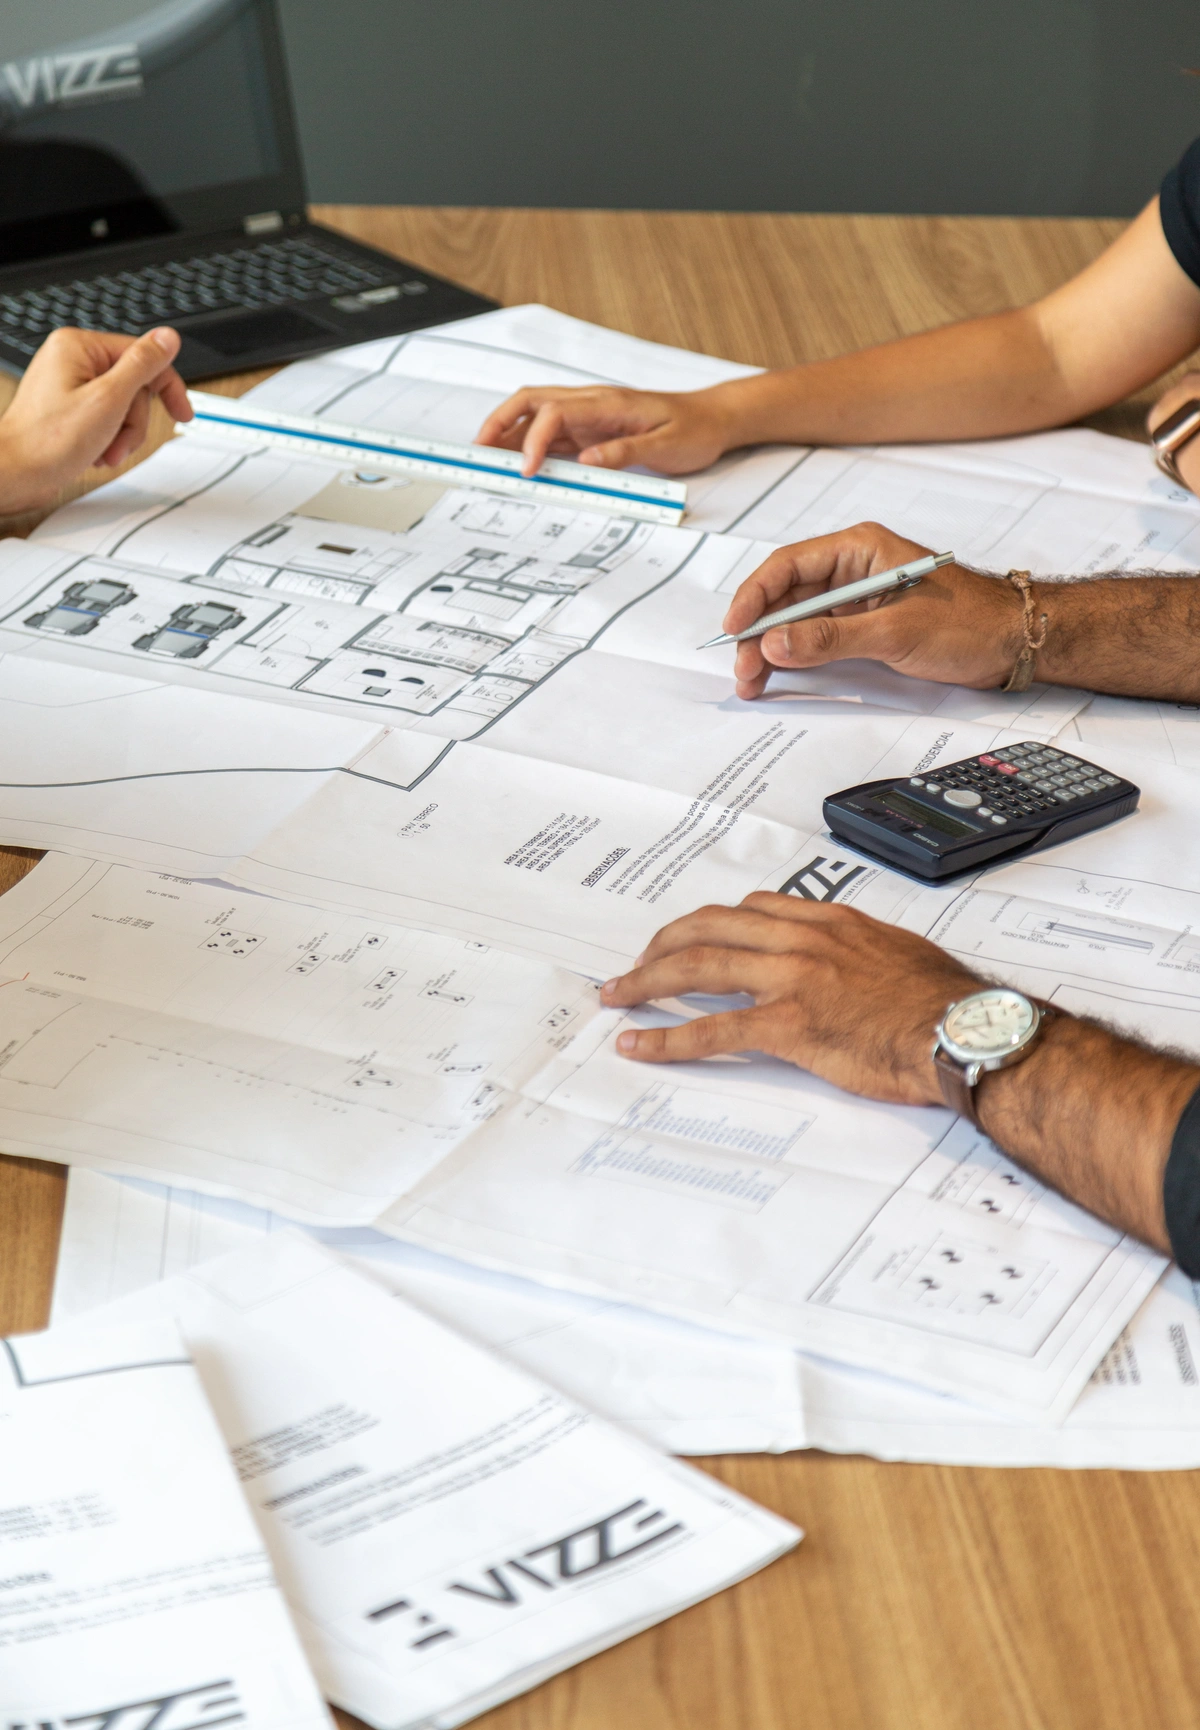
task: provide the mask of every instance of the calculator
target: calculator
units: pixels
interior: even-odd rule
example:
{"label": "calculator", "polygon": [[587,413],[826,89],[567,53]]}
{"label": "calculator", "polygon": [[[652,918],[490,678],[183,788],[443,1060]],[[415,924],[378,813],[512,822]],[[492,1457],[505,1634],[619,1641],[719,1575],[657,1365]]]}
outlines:
{"label": "calculator", "polygon": [[822,808],[826,823],[836,837],[889,865],[926,880],[944,880],[985,863],[1039,849],[1105,825],[1136,810],[1140,795],[1138,786],[1063,750],[1035,742],[1025,742],[902,778],[868,782],[827,797]]}

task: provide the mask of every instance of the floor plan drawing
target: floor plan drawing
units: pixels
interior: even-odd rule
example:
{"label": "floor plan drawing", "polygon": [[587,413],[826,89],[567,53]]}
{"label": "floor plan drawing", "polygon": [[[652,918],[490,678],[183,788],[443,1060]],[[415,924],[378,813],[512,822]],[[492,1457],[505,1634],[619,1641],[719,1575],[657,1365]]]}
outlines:
{"label": "floor plan drawing", "polygon": [[[686,569],[703,537],[607,516],[443,490],[426,516],[406,531],[309,517],[298,510],[248,531],[196,573],[143,543],[162,519],[119,533],[120,553],[109,557],[52,550],[49,540],[12,554],[0,631],[62,642],[83,640],[92,655],[180,663],[273,693],[297,691],[336,711],[370,709],[397,726],[421,719],[444,738],[471,738],[595,641],[615,617]],[[196,505],[220,510],[226,478],[212,483],[206,469]],[[743,543],[717,549],[727,570],[746,557]],[[344,475],[333,485],[348,499],[364,489]],[[179,518],[173,513],[161,532],[172,549]],[[586,610],[573,605],[592,589],[598,591]]]}

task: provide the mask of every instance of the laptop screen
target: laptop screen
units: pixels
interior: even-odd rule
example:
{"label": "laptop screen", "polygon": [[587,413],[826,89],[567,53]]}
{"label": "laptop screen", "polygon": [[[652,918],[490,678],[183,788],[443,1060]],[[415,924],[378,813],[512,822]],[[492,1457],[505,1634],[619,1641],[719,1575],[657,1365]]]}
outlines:
{"label": "laptop screen", "polygon": [[253,213],[301,205],[303,193],[272,0],[52,0],[4,0],[0,7],[0,261],[4,264],[194,228],[232,226]]}

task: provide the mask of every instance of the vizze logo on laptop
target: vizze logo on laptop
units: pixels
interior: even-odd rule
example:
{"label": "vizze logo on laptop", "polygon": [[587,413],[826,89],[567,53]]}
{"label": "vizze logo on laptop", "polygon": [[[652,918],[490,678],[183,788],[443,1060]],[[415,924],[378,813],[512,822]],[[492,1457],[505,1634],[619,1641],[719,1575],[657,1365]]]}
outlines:
{"label": "vizze logo on laptop", "polygon": [[40,106],[67,106],[132,97],[141,94],[144,89],[140,56],[136,44],[122,44],[35,57],[23,62],[7,62],[0,70],[4,92],[17,108],[28,111]]}

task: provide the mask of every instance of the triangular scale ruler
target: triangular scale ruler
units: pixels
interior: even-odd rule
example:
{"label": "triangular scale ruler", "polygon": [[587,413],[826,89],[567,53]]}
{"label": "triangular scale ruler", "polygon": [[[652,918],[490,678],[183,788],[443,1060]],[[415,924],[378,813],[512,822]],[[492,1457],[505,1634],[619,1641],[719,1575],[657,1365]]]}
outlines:
{"label": "triangular scale ruler", "polygon": [[522,475],[520,453],[485,447],[420,439],[376,429],[363,429],[332,420],[264,409],[248,401],[191,390],[188,395],[196,418],[184,427],[239,444],[275,448],[386,472],[394,472],[520,498],[562,503],[576,509],[597,510],[659,524],[678,525],[684,514],[688,489],[683,483],[658,477],[599,469],[550,458],[532,479]]}

